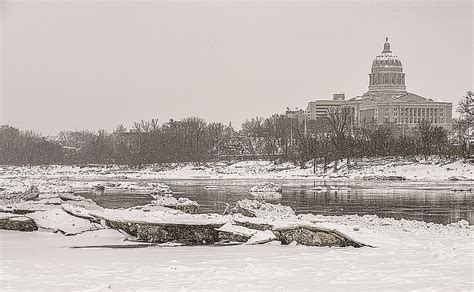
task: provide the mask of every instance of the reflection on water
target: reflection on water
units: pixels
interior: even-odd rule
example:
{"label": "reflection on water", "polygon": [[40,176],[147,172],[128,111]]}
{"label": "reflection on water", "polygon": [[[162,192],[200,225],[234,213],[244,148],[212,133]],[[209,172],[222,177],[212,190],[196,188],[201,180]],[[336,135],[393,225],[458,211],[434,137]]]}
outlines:
{"label": "reflection on water", "polygon": [[[446,224],[464,219],[474,224],[474,193],[468,192],[451,192],[452,188],[471,187],[466,183],[444,182],[440,183],[426,182],[382,182],[360,181],[337,181],[339,182],[290,180],[288,181],[275,181],[283,186],[283,193],[281,197],[275,197],[271,202],[291,206],[298,213],[309,213],[331,215],[360,214],[358,215],[373,214],[383,217],[404,218]],[[243,198],[252,198],[248,191],[252,186],[265,182],[254,180],[162,180],[175,192],[174,197],[187,197],[198,202],[200,206],[200,212],[207,212],[222,213],[226,207],[226,203],[233,205],[237,201]],[[104,207],[115,208],[142,205],[150,202],[151,197],[146,195],[120,194],[112,195],[88,196]],[[308,190],[317,185],[348,187],[350,191],[340,192],[326,192],[320,193]],[[205,188],[210,185],[219,187],[217,188]]]}
{"label": "reflection on water", "polygon": [[94,201],[99,205],[106,208],[111,208],[115,209],[120,208],[128,208],[136,206],[145,205],[151,202],[154,198],[150,195],[142,194],[120,193],[107,194],[99,195],[92,193],[86,194],[88,193],[81,193],[81,196],[92,199]]}

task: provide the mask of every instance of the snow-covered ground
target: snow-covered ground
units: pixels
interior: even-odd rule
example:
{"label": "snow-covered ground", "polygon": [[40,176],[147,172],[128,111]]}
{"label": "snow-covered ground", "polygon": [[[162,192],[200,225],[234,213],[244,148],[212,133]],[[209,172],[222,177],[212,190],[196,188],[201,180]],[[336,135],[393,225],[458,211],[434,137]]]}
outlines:
{"label": "snow-covered ground", "polygon": [[474,243],[471,228],[463,222],[445,226],[414,221],[385,219],[374,216],[352,216],[328,217],[316,216],[328,222],[322,224],[328,227],[332,224],[343,225],[351,235],[369,241],[378,247],[348,248],[311,247],[296,245],[281,246],[274,242],[263,245],[176,247],[119,248],[70,248],[74,246],[113,245],[124,245],[123,235],[112,229],[92,231],[73,236],[64,236],[57,233],[0,231],[0,291],[14,290],[43,291],[60,290],[86,290],[91,291],[110,290],[166,290],[170,291],[209,290],[274,290],[278,291],[351,290],[407,290],[430,291],[468,291],[473,289],[474,269]]}
{"label": "snow-covered ground", "polygon": [[410,180],[448,180],[452,179],[465,180],[474,180],[474,164],[470,163],[466,163],[461,160],[452,161],[435,159],[414,161],[414,160],[394,158],[383,158],[379,159],[374,158],[359,160],[348,167],[345,161],[338,165],[338,170],[334,171],[331,163],[325,173],[322,165],[318,163],[315,174],[313,166],[309,161],[306,165],[306,168],[302,168],[291,163],[284,163],[276,164],[270,161],[244,161],[233,163],[209,163],[201,166],[187,165],[176,165],[170,169],[169,168],[159,169],[154,173],[152,168],[146,169],[147,174],[142,174],[145,176],[151,175],[155,177],[172,178],[250,178],[279,179],[306,178],[315,179],[319,178],[328,179],[363,179],[376,177],[377,178],[398,176]]}
{"label": "snow-covered ground", "polygon": [[[209,220],[226,221],[225,229],[235,229],[230,220],[237,220],[236,215],[193,215],[153,205],[122,210],[104,210],[87,200],[78,200],[70,191],[103,187],[152,192],[158,202],[171,199],[167,185],[142,181],[147,179],[242,178],[268,179],[317,178],[342,179],[375,179],[391,176],[400,176],[412,180],[462,180],[465,184],[474,179],[474,165],[460,161],[446,161],[434,160],[415,162],[395,159],[361,160],[349,169],[344,163],[336,173],[332,169],[323,174],[321,164],[314,175],[311,168],[302,169],[289,163],[277,164],[266,161],[251,161],[232,163],[212,163],[199,166],[193,165],[149,166],[139,170],[118,166],[92,166],[0,167],[0,205],[10,203],[38,208],[37,203],[45,204],[40,210],[28,215],[38,224],[40,231],[26,232],[0,230],[0,291],[19,290],[92,290],[275,290],[279,291],[350,290],[406,290],[431,291],[474,290],[474,248],[473,227],[464,221],[447,225],[379,217],[372,215],[327,216],[304,214],[297,215],[288,207],[265,206],[254,220],[267,220],[269,216],[284,225],[296,220],[313,224],[321,228],[335,229],[360,242],[374,246],[358,248],[314,247],[290,244],[285,246],[275,241],[261,245],[215,246],[153,246],[137,248],[117,248],[138,244],[124,241],[125,236],[114,229],[104,229],[103,225],[72,216],[65,211],[83,210],[87,213],[115,219],[137,219],[158,222]],[[264,231],[253,233],[248,243],[254,243],[267,237]],[[112,245],[116,248],[73,248],[73,247]],[[14,197],[33,197],[38,197],[32,201],[15,201]],[[166,210],[162,217],[154,216],[161,210]],[[255,201],[242,200],[250,204],[261,204]],[[65,202],[75,208],[65,208]]]}
{"label": "snow-covered ground", "polygon": [[[207,163],[198,165],[194,164],[175,164],[163,166],[152,165],[139,169],[135,169],[124,166],[88,166],[84,167],[74,166],[42,166],[26,167],[0,166],[0,190],[4,189],[12,192],[18,191],[22,192],[26,190],[33,184],[45,191],[58,192],[86,186],[84,181],[93,181],[94,185],[107,183],[99,180],[114,180],[119,182],[121,188],[134,188],[141,187],[136,183],[126,182],[131,179],[175,179],[218,178],[227,179],[323,179],[376,179],[392,177],[400,177],[410,180],[459,180],[463,181],[474,180],[474,164],[465,162],[461,160],[442,160],[435,158],[427,160],[418,159],[415,163],[413,159],[386,158],[359,159],[349,167],[345,163],[340,163],[337,171],[333,171],[332,164],[324,173],[322,165],[317,165],[315,174],[309,161],[306,168],[301,168],[290,163],[275,164],[269,161],[246,161],[226,163],[222,162]],[[75,180],[83,180],[76,183]]]}

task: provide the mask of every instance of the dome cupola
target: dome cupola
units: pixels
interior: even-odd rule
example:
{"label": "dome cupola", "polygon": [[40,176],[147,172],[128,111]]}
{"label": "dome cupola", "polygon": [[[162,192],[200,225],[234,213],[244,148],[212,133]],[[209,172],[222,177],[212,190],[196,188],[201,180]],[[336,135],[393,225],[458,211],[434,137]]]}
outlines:
{"label": "dome cupola", "polygon": [[388,37],[386,37],[386,42],[384,44],[384,49],[382,53],[384,54],[387,53],[392,53],[392,51],[390,49],[390,43],[388,41]]}
{"label": "dome cupola", "polygon": [[393,55],[391,49],[387,36],[382,53],[375,58],[372,64],[371,72],[369,75],[369,92],[373,92],[402,93],[406,92],[405,80],[405,76],[401,62],[396,55]]}

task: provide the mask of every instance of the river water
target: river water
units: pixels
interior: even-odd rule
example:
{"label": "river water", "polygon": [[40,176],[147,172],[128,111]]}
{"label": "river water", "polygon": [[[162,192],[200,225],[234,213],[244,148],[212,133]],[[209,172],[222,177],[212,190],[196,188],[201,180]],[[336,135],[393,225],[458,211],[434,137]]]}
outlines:
{"label": "river water", "polygon": [[[446,224],[458,221],[462,219],[467,220],[470,224],[474,224],[474,188],[472,182],[436,182],[396,181],[392,182],[368,181],[280,180],[274,182],[284,187],[282,195],[270,198],[268,202],[291,206],[296,213],[310,213],[327,215],[370,214],[398,219],[407,219]],[[226,203],[232,205],[237,201],[243,198],[254,198],[248,191],[252,186],[271,181],[235,179],[227,180],[220,179],[216,180],[208,179],[175,180],[159,180],[159,182],[168,184],[174,192],[174,197],[185,197],[197,201],[200,205],[200,212],[223,213],[226,207]],[[91,194],[85,195],[104,207],[113,208],[125,208],[149,203],[152,199],[149,195],[125,194],[108,194],[99,196]],[[332,186],[349,188],[349,191],[339,192],[326,192],[320,193],[308,190],[315,186]],[[473,188],[471,192],[467,191],[455,192],[451,189],[465,189]],[[209,190],[208,186],[217,186]]]}

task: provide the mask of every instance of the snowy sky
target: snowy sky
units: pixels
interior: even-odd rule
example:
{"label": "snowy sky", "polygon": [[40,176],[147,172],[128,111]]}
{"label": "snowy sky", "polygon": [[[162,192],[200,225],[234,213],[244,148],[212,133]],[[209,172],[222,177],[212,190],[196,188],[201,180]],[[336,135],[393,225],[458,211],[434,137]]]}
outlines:
{"label": "snowy sky", "polygon": [[471,1],[421,2],[310,2],[226,1],[222,2],[108,1],[4,1],[0,3],[1,31],[1,84],[0,123],[38,131],[45,134],[54,134],[63,129],[114,129],[119,122],[128,127],[136,120],[156,118],[163,121],[197,115],[209,121],[231,122],[238,128],[246,118],[284,112],[287,106],[305,108],[308,101],[318,98],[329,99],[335,92],[345,92],[349,98],[367,91],[368,75],[373,58],[382,51],[385,37],[389,37],[393,53],[400,57],[406,74],[407,89],[422,96],[455,103],[469,89],[473,89],[473,5]]}

